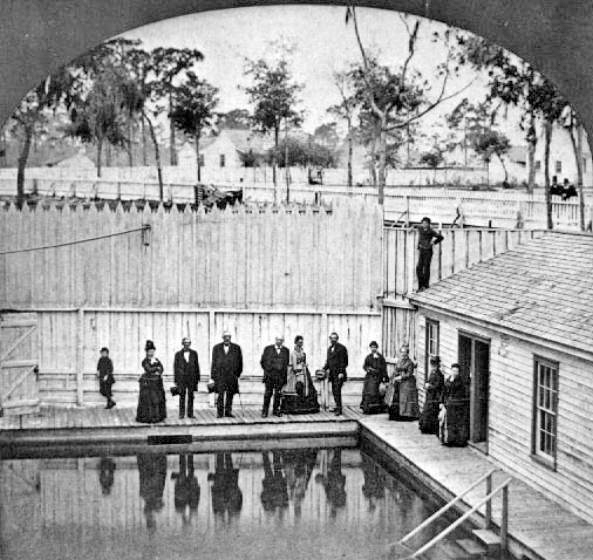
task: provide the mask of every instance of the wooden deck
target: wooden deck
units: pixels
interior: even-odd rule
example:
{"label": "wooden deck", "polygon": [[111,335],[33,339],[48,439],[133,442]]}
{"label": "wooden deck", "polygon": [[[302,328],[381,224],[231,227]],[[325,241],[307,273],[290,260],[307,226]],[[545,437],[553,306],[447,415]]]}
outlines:
{"label": "wooden deck", "polygon": [[[462,492],[481,476],[497,465],[479,451],[471,448],[449,448],[441,445],[435,436],[420,434],[416,423],[390,422],[384,415],[360,418],[362,441],[376,447],[391,460],[403,467],[446,501]],[[509,532],[511,551],[515,556],[549,560],[591,560],[593,556],[593,526],[549,499],[518,479],[514,479],[510,486],[509,499]],[[475,505],[485,494],[485,486],[481,486],[468,494],[462,509]],[[501,515],[501,501],[499,495],[492,504],[493,520],[498,529]],[[493,476],[493,488],[502,482],[510,475],[502,470]],[[479,522],[484,518],[480,515],[473,520]]]}
{"label": "wooden deck", "polygon": [[176,412],[168,409],[168,418],[158,424],[143,424],[135,421],[135,409],[117,407],[108,411],[103,408],[68,408],[46,407],[37,415],[9,416],[0,418],[0,457],[22,456],[35,450],[51,448],[58,453],[63,452],[69,448],[126,445],[145,445],[149,443],[187,444],[208,442],[211,449],[233,443],[234,447],[248,447],[251,440],[286,440],[342,437],[357,442],[359,428],[357,420],[361,414],[353,407],[346,407],[342,416],[336,417],[333,413],[322,411],[316,414],[272,416],[262,419],[259,407],[237,407],[233,412],[235,418],[217,418],[214,409],[196,409],[194,418],[179,419]]}

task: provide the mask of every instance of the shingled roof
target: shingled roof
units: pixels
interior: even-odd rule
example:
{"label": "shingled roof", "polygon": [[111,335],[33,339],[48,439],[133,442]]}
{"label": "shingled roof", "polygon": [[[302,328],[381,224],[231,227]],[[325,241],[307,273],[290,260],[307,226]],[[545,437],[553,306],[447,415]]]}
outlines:
{"label": "shingled roof", "polygon": [[421,307],[427,306],[469,317],[497,326],[580,350],[593,355],[593,236],[573,234],[547,233],[541,237],[529,241],[508,252],[474,265],[467,269],[437,283],[427,290],[412,296],[409,301]]}

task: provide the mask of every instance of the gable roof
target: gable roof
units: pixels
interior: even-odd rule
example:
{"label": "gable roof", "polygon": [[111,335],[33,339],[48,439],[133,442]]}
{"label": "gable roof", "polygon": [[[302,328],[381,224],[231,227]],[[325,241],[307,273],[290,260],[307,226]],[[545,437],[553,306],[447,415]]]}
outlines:
{"label": "gable roof", "polygon": [[593,354],[593,236],[578,234],[545,233],[542,237],[531,240],[503,254],[482,262],[437,283],[427,290],[410,297],[410,301],[421,307],[426,306],[465,316],[527,335]]}

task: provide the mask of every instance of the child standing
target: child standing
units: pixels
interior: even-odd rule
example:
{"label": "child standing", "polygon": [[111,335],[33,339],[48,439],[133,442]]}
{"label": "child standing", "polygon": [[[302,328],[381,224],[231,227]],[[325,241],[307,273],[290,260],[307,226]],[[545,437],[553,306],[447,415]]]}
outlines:
{"label": "child standing", "polygon": [[97,365],[97,369],[100,387],[100,392],[107,400],[106,409],[110,409],[117,404],[115,402],[112,398],[112,386],[115,382],[113,374],[113,364],[109,356],[109,352],[108,348],[104,347],[100,351],[100,358]]}

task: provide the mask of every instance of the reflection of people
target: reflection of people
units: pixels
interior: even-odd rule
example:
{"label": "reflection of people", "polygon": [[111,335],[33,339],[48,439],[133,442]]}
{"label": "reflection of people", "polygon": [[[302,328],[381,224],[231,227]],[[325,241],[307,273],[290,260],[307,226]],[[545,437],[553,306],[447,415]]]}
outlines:
{"label": "reflection of people", "polygon": [[327,357],[325,365],[323,369],[328,373],[328,377],[332,387],[332,391],[335,403],[335,415],[342,415],[342,398],[341,394],[342,386],[347,380],[348,353],[345,346],[338,342],[339,337],[337,333],[333,332],[330,336],[330,344],[327,351]]}
{"label": "reflection of people", "polygon": [[228,512],[228,520],[239,513],[242,507],[242,493],[238,485],[239,469],[233,468],[232,454],[227,452],[218,452],[216,456],[215,472],[208,475],[208,480],[212,481],[211,493],[212,501],[212,509],[215,515],[224,518]]}
{"label": "reflection of people", "polygon": [[262,505],[265,511],[273,512],[278,510],[281,516],[283,511],[288,505],[288,501],[287,480],[284,475],[282,469],[281,455],[279,451],[272,451],[273,463],[273,468],[270,462],[268,451],[262,453],[263,458],[264,478],[262,481],[262,488],[261,499]]}
{"label": "reflection of people", "polygon": [[362,394],[362,400],[360,406],[364,414],[373,414],[383,412],[386,408],[383,397],[380,389],[381,383],[388,381],[386,362],[384,358],[378,351],[378,342],[372,341],[369,346],[371,353],[366,357],[363,365],[363,369],[366,373]]}
{"label": "reflection of people", "polygon": [[107,457],[101,457],[98,467],[99,471],[99,480],[102,490],[102,494],[106,496],[110,494],[114,481],[114,472],[116,468],[115,462],[111,458]]}
{"label": "reflection of people", "polygon": [[282,402],[282,411],[286,413],[295,414],[307,414],[319,412],[319,405],[316,392],[307,363],[307,356],[303,349],[304,338],[299,335],[295,337],[294,348],[290,353],[286,384],[282,390],[283,397]]}
{"label": "reflection of people", "polygon": [[273,413],[276,417],[281,415],[280,407],[281,393],[282,387],[286,384],[289,359],[289,351],[283,344],[284,340],[283,336],[277,336],[274,345],[267,346],[264,350],[260,362],[263,372],[263,381],[265,388],[262,412],[262,417],[268,416],[270,402],[273,395]]}
{"label": "reflection of people", "polygon": [[137,463],[139,474],[139,492],[145,503],[144,510],[147,527],[150,531],[154,531],[156,528],[155,512],[160,511],[163,507],[163,495],[165,486],[167,469],[167,458],[165,454],[155,454],[145,453],[137,455]]}
{"label": "reflection of people", "polygon": [[324,487],[327,500],[331,506],[331,516],[335,517],[338,509],[344,507],[346,503],[346,492],[345,488],[346,478],[341,469],[341,449],[337,448],[333,450],[332,459],[326,475],[320,474],[316,475],[316,481],[321,483]]}
{"label": "reflection of people", "polygon": [[468,438],[468,404],[469,400],[467,392],[467,386],[460,376],[459,364],[452,364],[450,375],[445,379],[442,396],[439,415],[439,431],[438,436],[442,444],[453,446],[466,446]]}
{"label": "reflection of people", "polygon": [[283,460],[289,492],[289,498],[293,501],[294,505],[295,517],[299,518],[301,514],[301,505],[306,493],[308,485],[317,461],[317,451],[314,449],[292,449],[283,452]]}
{"label": "reflection of people", "polygon": [[430,358],[430,372],[425,387],[425,401],[422,413],[420,417],[419,428],[422,433],[432,434],[436,434],[438,430],[438,425],[439,405],[441,402],[442,393],[444,381],[444,377],[440,369],[440,359],[437,355]]}
{"label": "reflection of people", "polygon": [[191,341],[188,337],[184,337],[182,341],[182,349],[175,354],[174,361],[174,380],[179,392],[179,418],[183,418],[186,412],[185,408],[186,392],[187,394],[187,416],[191,419],[194,415],[194,393],[197,389],[200,378],[200,372],[198,356],[197,352],[191,348]]}
{"label": "reflection of people", "polygon": [[163,386],[162,376],[164,369],[162,364],[155,356],[155,348],[154,343],[148,339],[145,346],[146,356],[142,362],[142,366],[145,373],[141,376],[139,381],[140,387],[136,421],[144,423],[156,423],[166,419],[166,413],[165,394]]}
{"label": "reflection of people", "polygon": [[364,482],[362,488],[362,492],[369,502],[369,508],[372,512],[376,507],[376,500],[380,500],[384,497],[385,487],[385,478],[379,470],[379,468],[370,457],[363,453],[362,456],[362,467],[364,478]]}
{"label": "reflection of people", "polygon": [[[194,473],[193,454],[179,454],[179,469],[178,473],[172,473],[171,478],[175,480],[174,499],[175,507],[176,511],[182,515],[184,523],[189,521],[192,514],[198,507],[200,496],[200,487],[197,479]],[[187,509],[189,509],[189,514],[186,518]]]}
{"label": "reflection of people", "polygon": [[390,383],[390,389],[386,396],[390,420],[410,420],[417,419],[419,414],[418,403],[418,396],[416,384],[416,379],[414,375],[415,364],[409,356],[409,347],[405,343],[400,350],[400,356],[395,365],[395,372]]}
{"label": "reflection of people", "polygon": [[214,346],[212,353],[211,377],[215,385],[215,390],[218,394],[217,403],[217,416],[233,417],[232,410],[232,404],[234,395],[239,392],[239,385],[238,381],[243,369],[243,360],[240,346],[231,342],[231,333],[226,330],[223,334],[223,342]]}
{"label": "reflection of people", "polygon": [[97,366],[97,373],[99,380],[100,393],[107,399],[105,408],[109,409],[116,405],[115,401],[112,398],[112,385],[116,382],[113,373],[113,363],[109,356],[109,350],[106,346],[100,349],[100,357]]}

